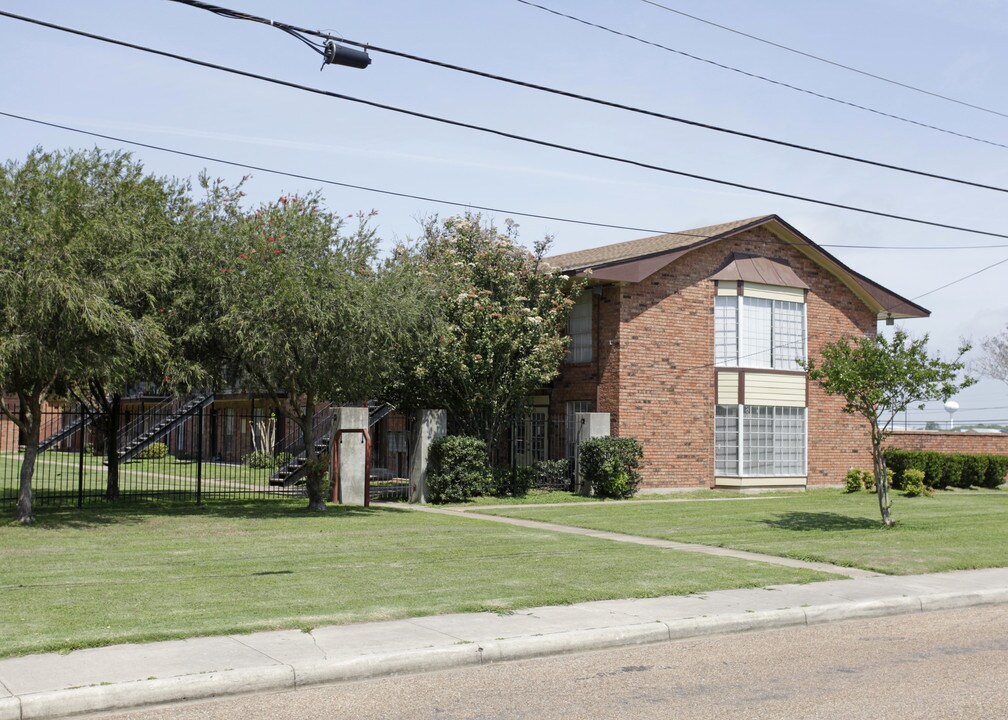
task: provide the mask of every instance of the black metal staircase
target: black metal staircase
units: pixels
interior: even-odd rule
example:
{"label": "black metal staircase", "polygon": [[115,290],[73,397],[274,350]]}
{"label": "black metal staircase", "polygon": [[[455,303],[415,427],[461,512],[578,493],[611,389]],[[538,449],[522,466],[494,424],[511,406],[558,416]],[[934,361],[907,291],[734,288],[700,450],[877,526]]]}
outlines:
{"label": "black metal staircase", "polygon": [[[282,445],[284,451],[292,453],[293,457],[277,469],[269,481],[270,486],[282,486],[286,487],[303,481],[307,454],[300,428],[295,425],[294,429],[286,436]],[[328,452],[334,414],[334,407],[331,403],[324,405],[315,411],[313,420],[315,432],[317,436],[314,445],[316,455]]]}
{"label": "black metal staircase", "polygon": [[143,415],[120,432],[119,446],[117,452],[119,463],[130,460],[151,444],[162,438],[189,418],[198,413],[214,401],[214,393],[200,393],[192,396],[169,399]]}
{"label": "black metal staircase", "polygon": [[38,452],[43,452],[53,447],[71,436],[83,427],[89,419],[86,413],[79,407],[75,415],[75,419],[40,442],[38,448]]}

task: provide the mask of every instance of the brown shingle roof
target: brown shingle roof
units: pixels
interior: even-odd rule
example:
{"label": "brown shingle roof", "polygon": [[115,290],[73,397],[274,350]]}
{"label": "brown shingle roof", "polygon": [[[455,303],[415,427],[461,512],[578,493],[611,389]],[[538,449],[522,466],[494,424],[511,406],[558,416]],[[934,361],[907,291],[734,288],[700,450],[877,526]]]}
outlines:
{"label": "brown shingle roof", "polygon": [[765,225],[786,242],[794,243],[796,247],[852,288],[866,304],[878,313],[879,317],[928,317],[930,311],[882,286],[848,267],[776,215],[766,215],[737,221],[666,234],[558,255],[545,258],[548,263],[562,272],[579,275],[592,268],[594,279],[621,282],[639,282],[692,250],[746,230]]}
{"label": "brown shingle roof", "polygon": [[683,249],[695,244],[706,242],[724,235],[736,233],[750,226],[762,224],[774,215],[757,217],[639,239],[547,257],[546,261],[554,267],[562,271],[581,270],[586,268],[658,254],[678,249]]}

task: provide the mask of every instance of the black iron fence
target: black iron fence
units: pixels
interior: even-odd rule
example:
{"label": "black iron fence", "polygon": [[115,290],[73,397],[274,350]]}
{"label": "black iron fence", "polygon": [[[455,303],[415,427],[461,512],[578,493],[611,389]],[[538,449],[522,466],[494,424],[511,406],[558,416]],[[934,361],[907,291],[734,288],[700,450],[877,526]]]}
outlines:
{"label": "black iron fence", "polygon": [[[174,403],[122,401],[115,429],[109,431],[109,417],[75,409],[44,411],[40,444],[32,485],[36,505],[74,504],[80,506],[114,499],[133,501],[165,499],[203,503],[217,500],[304,496],[303,475],[305,445],[300,428],[267,408],[257,408],[249,400],[217,401],[201,396]],[[401,415],[373,412],[372,419],[381,414],[372,427],[372,500],[405,499],[408,492],[408,424]],[[24,455],[23,438],[13,423],[5,419],[0,424],[0,505],[12,505],[17,500],[20,472]],[[327,403],[316,407],[315,422],[316,450],[326,453],[332,428],[333,408]]]}
{"label": "black iron fence", "polygon": [[530,488],[560,490],[569,490],[573,489],[575,429],[573,416],[551,415],[544,411],[535,411],[513,418],[507,425],[502,439],[491,452],[491,456],[495,481],[501,494],[517,494]]}

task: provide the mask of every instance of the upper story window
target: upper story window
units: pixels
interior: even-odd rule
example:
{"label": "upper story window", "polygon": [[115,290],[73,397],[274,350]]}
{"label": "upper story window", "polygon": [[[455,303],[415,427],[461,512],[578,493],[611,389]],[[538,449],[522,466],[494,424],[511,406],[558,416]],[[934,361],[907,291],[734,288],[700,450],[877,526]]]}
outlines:
{"label": "upper story window", "polygon": [[573,363],[588,362],[592,361],[592,296],[590,292],[586,292],[578,300],[572,309],[568,319],[568,333],[570,340],[566,360]]}
{"label": "upper story window", "polygon": [[740,367],[800,370],[799,362],[806,358],[806,325],[805,304],[802,302],[747,295],[718,295],[715,300],[715,365],[723,367]]}

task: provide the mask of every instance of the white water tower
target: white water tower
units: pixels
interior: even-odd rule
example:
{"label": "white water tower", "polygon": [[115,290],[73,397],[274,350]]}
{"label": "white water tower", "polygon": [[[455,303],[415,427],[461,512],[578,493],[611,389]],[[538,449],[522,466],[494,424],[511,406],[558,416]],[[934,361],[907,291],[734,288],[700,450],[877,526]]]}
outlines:
{"label": "white water tower", "polygon": [[954,423],[953,419],[954,413],[959,410],[959,405],[956,401],[950,400],[944,403],[944,409],[948,412],[949,416],[949,428],[950,430],[954,428]]}

